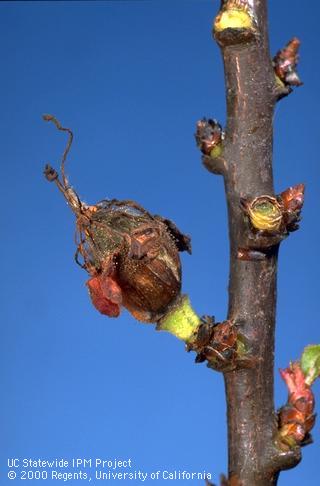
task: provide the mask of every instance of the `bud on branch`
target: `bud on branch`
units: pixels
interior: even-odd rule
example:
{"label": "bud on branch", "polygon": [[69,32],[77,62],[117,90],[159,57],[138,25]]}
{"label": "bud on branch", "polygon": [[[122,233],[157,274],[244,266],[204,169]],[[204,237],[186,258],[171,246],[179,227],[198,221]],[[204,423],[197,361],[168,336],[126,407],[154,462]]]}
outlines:
{"label": "bud on branch", "polygon": [[289,393],[287,404],[279,410],[279,436],[281,447],[285,449],[308,444],[312,441],[310,432],[313,427],[315,422],[314,407],[315,404],[314,395],[311,389],[311,385],[320,374],[320,345],[312,345],[306,347],[302,355],[300,362],[291,363],[289,367],[284,370],[280,370],[281,375],[286,383]]}
{"label": "bud on branch", "polygon": [[245,260],[250,258],[251,254],[254,259],[261,259],[258,253],[256,258],[253,251],[260,250],[268,251],[268,249],[278,244],[292,232],[299,228],[300,215],[304,200],[304,192],[305,188],[304,184],[299,184],[289,188],[278,196],[264,195],[259,196],[253,199],[243,198],[240,199],[240,204],[249,222],[248,243],[248,248],[238,248],[238,258]]}
{"label": "bud on branch", "polygon": [[276,76],[285,86],[300,86],[303,84],[300,79],[297,72],[297,67],[299,59],[298,50],[300,46],[300,40],[295,37],[290,40],[286,46],[277,53],[273,60],[273,64]]}

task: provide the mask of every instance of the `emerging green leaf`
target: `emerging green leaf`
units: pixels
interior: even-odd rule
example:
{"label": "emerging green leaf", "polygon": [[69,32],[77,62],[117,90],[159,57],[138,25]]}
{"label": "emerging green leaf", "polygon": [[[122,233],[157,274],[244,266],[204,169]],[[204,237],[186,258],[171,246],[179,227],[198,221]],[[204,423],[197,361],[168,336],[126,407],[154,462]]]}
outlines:
{"label": "emerging green leaf", "polygon": [[305,348],[302,355],[301,360],[301,367],[306,378],[306,382],[309,386],[314,382],[316,378],[320,376],[320,344],[316,345],[310,345]]}

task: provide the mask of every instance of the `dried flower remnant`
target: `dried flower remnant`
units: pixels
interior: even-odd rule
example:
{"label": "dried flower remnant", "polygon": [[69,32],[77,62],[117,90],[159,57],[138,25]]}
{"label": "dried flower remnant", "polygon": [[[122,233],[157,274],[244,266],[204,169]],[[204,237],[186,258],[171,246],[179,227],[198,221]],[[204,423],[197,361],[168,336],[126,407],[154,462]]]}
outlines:
{"label": "dried flower remnant", "polygon": [[203,118],[197,122],[197,127],[195,135],[196,141],[199,148],[203,154],[214,158],[220,156],[222,152],[222,144],[224,137],[224,133],[220,124],[216,120]]}
{"label": "dried flower remnant", "polygon": [[[90,206],[83,202],[69,184],[64,168],[66,157],[72,143],[72,133],[70,129],[65,128],[51,115],[45,115],[44,120],[53,122],[58,129],[69,133],[67,148],[62,156],[61,171],[62,179],[60,180],[57,172],[48,164],[45,169],[45,176],[50,182],[54,182],[62,193],[76,216],[77,243],[76,260],[90,275],[87,285],[93,304],[99,312],[110,317],[118,317],[122,305],[137,319],[144,322],[156,322],[165,315],[169,306],[173,304],[180,294],[181,284],[181,268],[179,251],[191,251],[190,238],[182,234],[172,222],[161,217],[152,215],[136,202],[128,200],[104,200]],[[78,262],[81,255],[82,263]]]}
{"label": "dried flower remnant", "polygon": [[277,53],[273,60],[273,64],[276,76],[286,86],[299,86],[303,84],[300,79],[297,72],[297,67],[299,59],[298,51],[300,44],[300,40],[295,37],[290,40],[286,46]]}

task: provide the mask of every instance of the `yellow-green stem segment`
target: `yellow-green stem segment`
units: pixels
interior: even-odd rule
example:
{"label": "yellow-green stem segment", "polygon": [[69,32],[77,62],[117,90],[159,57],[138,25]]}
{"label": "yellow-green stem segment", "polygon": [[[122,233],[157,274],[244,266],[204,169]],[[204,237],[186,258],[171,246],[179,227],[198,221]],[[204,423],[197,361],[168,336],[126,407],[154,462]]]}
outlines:
{"label": "yellow-green stem segment", "polygon": [[232,29],[253,29],[253,25],[252,20],[248,12],[241,9],[232,8],[226,10],[219,13],[215,20],[214,29],[217,33],[229,28]]}
{"label": "yellow-green stem segment", "polygon": [[178,338],[186,342],[187,343],[191,341],[195,334],[201,323],[200,317],[195,312],[191,306],[188,296],[185,295],[180,297],[178,301],[160,321],[157,326],[157,330],[163,330],[169,332]]}

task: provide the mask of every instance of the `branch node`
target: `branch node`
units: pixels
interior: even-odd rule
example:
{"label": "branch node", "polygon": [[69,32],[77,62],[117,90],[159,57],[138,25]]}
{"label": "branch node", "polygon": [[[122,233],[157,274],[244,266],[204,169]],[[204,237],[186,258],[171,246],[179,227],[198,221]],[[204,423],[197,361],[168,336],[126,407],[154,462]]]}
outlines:
{"label": "branch node", "polygon": [[256,19],[251,4],[248,0],[225,0],[222,4],[222,8],[216,17],[213,26],[213,34],[216,41],[222,46],[227,46],[239,44],[246,44],[255,41],[257,33],[256,24]]}
{"label": "branch node", "polygon": [[195,351],[197,354],[195,361],[199,363],[207,361],[207,366],[217,371],[224,372],[231,371],[241,367],[250,367],[252,363],[252,359],[247,354],[247,346],[244,338],[237,330],[235,323],[229,320],[219,323],[215,323],[213,317],[204,315],[201,319],[201,324],[187,345],[187,351]]}
{"label": "branch node", "polygon": [[273,452],[264,465],[265,469],[276,474],[282,470],[287,470],[293,468],[298,465],[302,458],[301,451],[300,447],[293,447],[286,450],[282,450],[279,446],[278,440],[276,439],[273,445]]}
{"label": "branch node", "polygon": [[250,224],[250,232],[248,235],[248,248],[239,248],[238,253],[238,258],[243,260],[260,259],[259,255],[250,254],[250,250],[258,251],[277,245],[291,233],[299,228],[300,215],[304,200],[304,192],[305,188],[304,184],[299,184],[289,188],[277,196],[263,195],[251,199],[247,198],[240,198],[240,205],[246,216]]}

